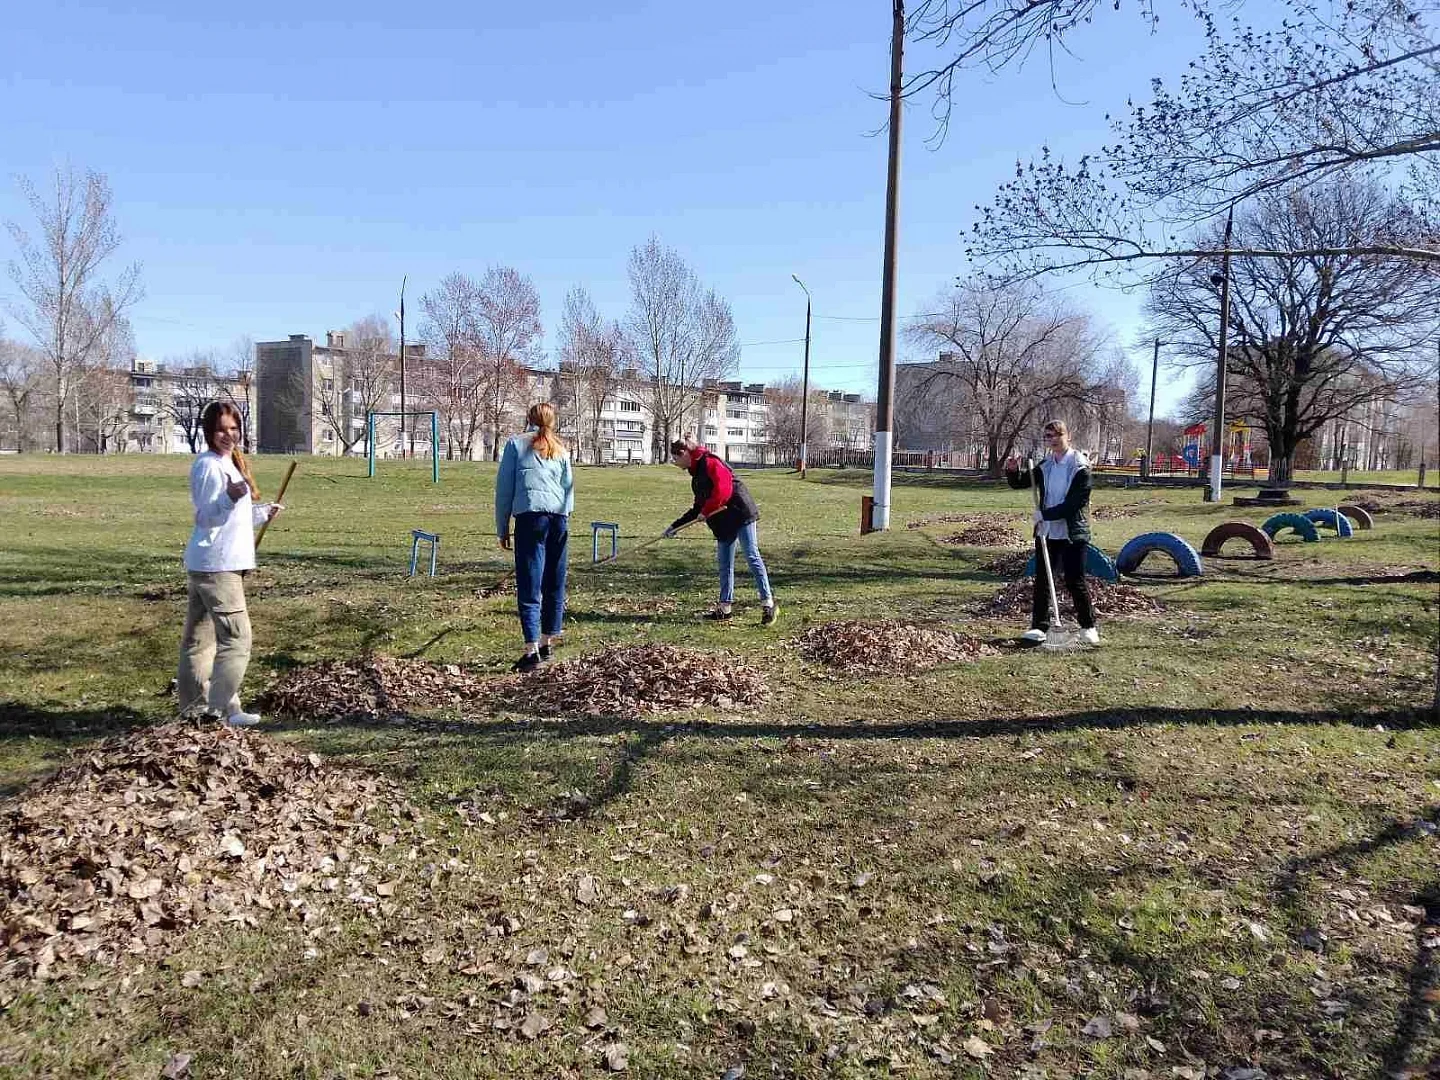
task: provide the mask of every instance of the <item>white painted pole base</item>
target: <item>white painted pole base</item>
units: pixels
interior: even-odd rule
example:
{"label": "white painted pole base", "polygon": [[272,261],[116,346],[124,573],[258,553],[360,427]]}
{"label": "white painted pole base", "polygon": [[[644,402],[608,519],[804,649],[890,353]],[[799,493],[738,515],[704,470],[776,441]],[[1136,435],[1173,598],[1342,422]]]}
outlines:
{"label": "white painted pole base", "polygon": [[872,523],[873,530],[886,530],[889,526],[891,492],[892,446],[893,433],[888,431],[876,431],[875,436],[875,450]]}
{"label": "white painted pole base", "polygon": [[1210,478],[1211,496],[1210,501],[1217,503],[1222,502],[1223,459],[1219,454],[1211,457]]}

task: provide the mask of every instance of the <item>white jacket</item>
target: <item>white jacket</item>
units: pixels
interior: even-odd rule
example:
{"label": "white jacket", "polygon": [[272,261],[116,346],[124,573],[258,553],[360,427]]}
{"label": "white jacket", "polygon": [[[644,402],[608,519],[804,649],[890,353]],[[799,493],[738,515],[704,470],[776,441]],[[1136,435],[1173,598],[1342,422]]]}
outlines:
{"label": "white jacket", "polygon": [[244,480],[231,458],[208,450],[197,456],[190,473],[190,492],[195,511],[194,528],[184,553],[186,571],[207,573],[247,571],[255,568],[254,529],[268,520],[271,504],[253,502],[248,490],[238,501],[232,501],[227,493],[227,484]]}

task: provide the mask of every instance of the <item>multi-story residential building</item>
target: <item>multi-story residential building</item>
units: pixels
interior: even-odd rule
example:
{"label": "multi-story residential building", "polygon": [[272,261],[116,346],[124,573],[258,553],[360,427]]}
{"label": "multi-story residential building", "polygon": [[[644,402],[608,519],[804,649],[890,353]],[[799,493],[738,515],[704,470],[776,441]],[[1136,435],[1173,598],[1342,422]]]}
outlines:
{"label": "multi-story residential building", "polygon": [[736,463],[767,464],[766,430],[769,406],[765,399],[765,384],[734,381],[711,381],[706,384],[702,398],[698,429],[694,437],[719,457]]}
{"label": "multi-story residential building", "polygon": [[248,449],[254,446],[252,423],[255,412],[255,383],[248,370],[221,376],[207,367],[169,365],[137,357],[132,361],[129,380],[132,395],[129,406],[131,422],[125,429],[125,450],[153,453],[189,453],[203,449],[204,442],[200,427],[200,415],[206,405],[213,400],[225,400],[241,412],[244,444]]}
{"label": "multi-story residential building", "polygon": [[850,451],[864,451],[872,448],[875,415],[873,403],[866,401],[861,394],[832,391],[827,393],[826,414],[830,446]]}

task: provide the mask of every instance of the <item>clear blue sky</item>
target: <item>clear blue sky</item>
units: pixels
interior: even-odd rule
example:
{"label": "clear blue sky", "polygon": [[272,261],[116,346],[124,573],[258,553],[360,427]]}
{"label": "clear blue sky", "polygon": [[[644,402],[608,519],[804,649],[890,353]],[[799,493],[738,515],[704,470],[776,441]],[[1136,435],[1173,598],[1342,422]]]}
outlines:
{"label": "clear blue sky", "polygon": [[[886,146],[882,133],[890,6],[882,0],[736,0],[728,6],[645,3],[492,5],[266,1],[220,6],[161,0],[61,0],[8,11],[0,92],[4,155],[0,219],[30,222],[12,176],[41,181],[61,161],[108,174],[126,243],[121,257],[142,262],[147,297],[132,314],[140,353],[158,359],[301,332],[317,336],[367,314],[392,312],[402,273],[414,298],[454,269],[480,276],[489,264],[511,265],[534,278],[551,349],[565,290],[583,283],[603,313],[619,317],[627,304],[626,259],[653,232],[732,303],[741,339],[743,378],[767,382],[799,370],[805,298],[789,277],[799,273],[815,297],[812,380],[821,386],[875,392]],[[928,101],[908,107],[902,166],[899,294],[901,315],[914,313],[966,268],[961,235],[975,206],[1043,143],[1073,156],[1105,139],[1104,113],[1145,94],[1150,75],[1174,75],[1199,49],[1197,32],[1176,3],[1155,36],[1127,3],[1120,13],[1103,4],[1098,21],[1057,64],[1058,94],[1043,60],[998,77],[965,76],[947,142],[932,150]],[[1081,284],[1067,289],[1126,345],[1136,338],[1138,299]],[[1161,412],[1182,389],[1161,375]],[[1131,350],[1142,366],[1148,390],[1148,349]],[[912,49],[907,69],[930,59]]]}

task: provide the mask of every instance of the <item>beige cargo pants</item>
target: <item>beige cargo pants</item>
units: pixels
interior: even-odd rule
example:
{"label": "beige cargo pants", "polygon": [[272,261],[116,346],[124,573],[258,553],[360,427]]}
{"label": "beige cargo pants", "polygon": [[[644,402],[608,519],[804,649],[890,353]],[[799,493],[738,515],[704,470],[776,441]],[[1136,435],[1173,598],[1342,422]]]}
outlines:
{"label": "beige cargo pants", "polygon": [[188,577],[188,606],[181,644],[177,692],[179,709],[182,715],[203,711],[225,718],[242,711],[238,692],[250,659],[252,637],[241,573],[236,572],[189,572]]}

